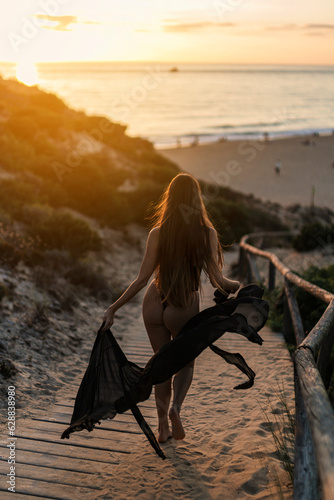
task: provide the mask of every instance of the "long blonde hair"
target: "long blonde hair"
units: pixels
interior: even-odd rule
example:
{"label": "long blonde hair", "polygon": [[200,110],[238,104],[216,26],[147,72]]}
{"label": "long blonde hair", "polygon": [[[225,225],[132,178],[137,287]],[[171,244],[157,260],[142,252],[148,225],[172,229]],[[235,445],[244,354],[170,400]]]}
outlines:
{"label": "long blonde hair", "polygon": [[[158,289],[164,301],[173,306],[185,309],[189,307],[192,293],[200,288],[200,276],[203,269],[214,285],[220,288],[215,279],[214,270],[216,264],[212,254],[210,239],[210,232],[213,225],[208,215],[202,199],[200,186],[197,180],[189,174],[181,173],[172,180],[163,194],[152,218],[154,225],[160,227],[158,257],[157,266],[155,274]],[[218,243],[217,250],[217,262],[221,271],[223,263],[222,246]]]}

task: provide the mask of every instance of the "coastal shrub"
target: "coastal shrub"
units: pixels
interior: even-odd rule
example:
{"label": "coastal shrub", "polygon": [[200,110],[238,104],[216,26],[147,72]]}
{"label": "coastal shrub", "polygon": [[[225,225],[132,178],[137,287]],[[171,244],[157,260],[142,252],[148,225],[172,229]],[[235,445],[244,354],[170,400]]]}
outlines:
{"label": "coastal shrub", "polygon": [[224,244],[230,244],[240,239],[245,234],[252,231],[252,225],[249,213],[244,205],[237,203],[220,199],[216,199],[207,203],[207,208],[219,233],[222,237]]}
{"label": "coastal shrub", "polygon": [[126,198],[129,209],[130,217],[131,222],[136,222],[140,224],[144,224],[145,219],[149,218],[149,215],[153,213],[156,205],[162,193],[163,189],[162,185],[158,185],[151,183],[141,182],[137,188],[133,192],[124,193]]}
{"label": "coastal shrub", "polygon": [[31,105],[35,107],[40,107],[46,109],[51,110],[58,113],[62,113],[66,111],[67,107],[63,101],[54,94],[48,93],[44,91],[43,92],[39,92],[35,94],[32,94],[29,98]]}
{"label": "coastal shrub", "polygon": [[[305,334],[309,333],[321,317],[327,306],[324,302],[305,291],[301,288],[295,286],[294,293],[299,306]],[[316,266],[310,266],[308,269],[301,273],[294,271],[293,272],[302,278],[334,294],[334,264],[324,268],[320,268]],[[276,331],[283,331],[283,289],[277,286],[266,298],[270,302],[269,315],[269,322],[272,329]]]}
{"label": "coastal shrub", "polygon": [[160,184],[168,184],[179,172],[175,165],[164,161],[158,161],[154,164],[150,159],[151,163],[146,163],[138,169],[138,173],[143,181],[153,181]]}
{"label": "coastal shrub", "polygon": [[76,217],[65,211],[53,211],[42,220],[35,222],[28,230],[31,236],[39,238],[42,247],[46,249],[54,248],[67,250],[74,256],[78,257],[90,250],[96,251],[102,249],[102,240],[98,233],[85,221]]}
{"label": "coastal shrub", "polygon": [[0,282],[0,303],[4,297],[8,295],[8,291],[6,286],[5,284]]}
{"label": "coastal shrub", "polygon": [[248,210],[251,221],[253,225],[263,231],[279,231],[288,230],[287,226],[282,223],[280,219],[276,216],[267,212],[259,208],[251,207]]}
{"label": "coastal shrub", "polygon": [[13,377],[17,374],[18,370],[12,361],[8,359],[7,359],[0,361],[0,374],[6,379]]}
{"label": "coastal shrub", "polygon": [[89,292],[95,295],[100,291],[108,288],[107,280],[101,271],[94,269],[91,263],[79,260],[74,262],[73,262],[71,266],[66,269],[64,273],[64,277],[70,281],[73,285],[87,288]]}
{"label": "coastal shrub", "polygon": [[33,141],[35,135],[38,131],[38,125],[32,117],[28,116],[11,116],[6,123],[7,127],[13,134],[29,141]]}
{"label": "coastal shrub", "polygon": [[327,244],[334,243],[334,224],[328,225],[324,225],[319,222],[312,222],[314,223],[307,224],[302,227],[299,234],[293,239],[293,247],[298,251],[309,251],[321,247],[325,246]]}
{"label": "coastal shrub", "polygon": [[17,232],[12,225],[6,225],[0,222],[0,262],[14,268],[21,260],[29,265],[33,265],[33,261],[39,261],[43,258],[38,249],[39,241],[32,237],[23,235]]}
{"label": "coastal shrub", "polygon": [[22,255],[22,254],[12,243],[0,238],[0,263],[5,265],[11,268],[15,268],[18,264],[21,259]]}
{"label": "coastal shrub", "polygon": [[37,200],[43,201],[45,199],[45,195],[41,192],[41,188],[35,185],[32,180],[25,176],[26,177],[14,178],[4,178],[0,180],[0,191],[1,207],[14,218],[17,219],[21,217],[21,211],[24,204],[34,203]]}

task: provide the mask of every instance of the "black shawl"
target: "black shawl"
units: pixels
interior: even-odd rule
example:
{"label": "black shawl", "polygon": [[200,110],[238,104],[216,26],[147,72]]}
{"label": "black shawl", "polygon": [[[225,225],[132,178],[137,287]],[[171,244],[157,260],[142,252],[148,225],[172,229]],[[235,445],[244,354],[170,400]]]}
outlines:
{"label": "black shawl", "polygon": [[224,351],[212,344],[227,331],[244,335],[249,341],[262,345],[262,339],[257,333],[264,325],[268,316],[268,303],[262,299],[263,289],[256,285],[248,285],[240,290],[236,297],[229,299],[217,290],[215,292],[215,305],[202,311],[188,321],[173,340],[167,343],[157,351],[143,368],[128,360],[109,329],[101,333],[102,325],[97,335],[91,354],[89,363],[76,397],[74,409],[70,425],[62,434],[61,438],[68,438],[71,433],[84,429],[91,431],[101,419],[112,419],[119,413],[131,410],[140,426],[159,456],[165,457],[151,430],[141,414],[137,404],[148,399],[151,393],[153,385],[166,381],[199,355],[205,348],[209,347],[229,363],[233,364],[248,376],[249,380],[235,387],[235,389],[245,389],[253,386],[255,374],[240,354]]}

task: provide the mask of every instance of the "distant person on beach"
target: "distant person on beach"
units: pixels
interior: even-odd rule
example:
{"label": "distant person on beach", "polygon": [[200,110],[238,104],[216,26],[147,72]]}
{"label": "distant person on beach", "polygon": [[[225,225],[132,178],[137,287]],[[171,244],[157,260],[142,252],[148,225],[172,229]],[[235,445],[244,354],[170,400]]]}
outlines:
{"label": "distant person on beach", "polygon": [[[154,278],[149,285],[143,300],[143,317],[146,328],[154,353],[174,337],[188,321],[199,312],[199,296],[201,271],[204,271],[213,285],[220,290],[235,292],[241,283],[222,277],[223,254],[216,231],[210,220],[203,202],[199,184],[195,178],[188,174],[182,173],[174,178],[165,191],[153,217],[154,225],[148,236],[145,253],[138,276],[117,301],[110,305],[104,314],[105,330],[113,324],[115,312],[146,286],[153,273]],[[185,434],[180,417],[181,407],[191,384],[193,376],[194,362],[192,361],[178,372],[173,378],[173,400],[170,408],[172,379],[155,386],[155,395],[159,424],[158,442],[162,443],[173,437],[178,440],[184,439]],[[168,415],[171,422],[172,432],[169,426]]]}
{"label": "distant person on beach", "polygon": [[192,147],[194,147],[198,145],[199,144],[199,140],[197,135],[194,135],[194,138],[192,143],[191,144]]}
{"label": "distant person on beach", "polygon": [[275,172],[278,176],[280,174],[281,170],[281,160],[279,159],[277,159],[275,163]]}

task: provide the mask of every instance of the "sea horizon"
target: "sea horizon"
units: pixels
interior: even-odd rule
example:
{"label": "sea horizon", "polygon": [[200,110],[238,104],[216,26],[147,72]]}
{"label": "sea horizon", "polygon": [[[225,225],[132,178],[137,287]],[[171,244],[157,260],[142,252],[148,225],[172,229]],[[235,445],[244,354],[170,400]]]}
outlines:
{"label": "sea horizon", "polygon": [[[73,62],[46,62],[36,63],[38,86],[45,91],[55,93],[71,107],[84,111],[88,114],[105,116],[112,120],[126,125],[129,136],[141,136],[153,142],[157,148],[164,148],[189,145],[194,142],[202,144],[223,140],[261,139],[266,135],[270,138],[280,138],[300,135],[331,134],[334,128],[333,103],[334,65],[251,64],[225,63],[97,61],[86,62],[77,61]],[[15,78],[16,64],[0,62],[0,74],[5,78]]]}

